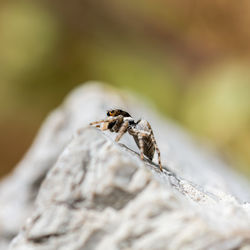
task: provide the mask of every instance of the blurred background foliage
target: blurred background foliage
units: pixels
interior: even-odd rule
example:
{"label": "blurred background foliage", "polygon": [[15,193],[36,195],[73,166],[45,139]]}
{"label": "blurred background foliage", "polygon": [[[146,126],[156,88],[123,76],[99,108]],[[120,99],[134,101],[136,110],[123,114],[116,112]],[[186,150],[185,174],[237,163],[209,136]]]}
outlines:
{"label": "blurred background foliage", "polygon": [[133,91],[150,98],[157,106],[161,112],[173,118],[196,134],[212,140],[218,149],[232,164],[250,176],[250,73],[249,69],[250,55],[250,1],[244,0],[240,3],[228,0],[205,0],[201,1],[165,0],[128,1],[112,0],[103,1],[89,0],[56,0],[30,1],[26,0],[4,1],[0,2],[0,157],[1,161],[0,175],[4,175],[16,164],[27,149],[46,114],[60,103],[65,95],[75,86],[87,80],[100,80]]}

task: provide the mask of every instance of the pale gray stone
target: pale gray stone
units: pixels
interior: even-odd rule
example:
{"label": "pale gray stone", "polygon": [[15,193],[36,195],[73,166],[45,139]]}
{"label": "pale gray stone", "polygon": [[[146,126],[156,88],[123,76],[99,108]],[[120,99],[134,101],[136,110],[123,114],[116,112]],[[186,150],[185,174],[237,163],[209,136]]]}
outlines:
{"label": "pale gray stone", "polygon": [[[24,225],[17,237],[12,241],[10,249],[112,249],[248,249],[250,237],[250,188],[243,178],[236,175],[215,153],[193,140],[191,136],[171,121],[162,118],[140,100],[126,93],[118,93],[106,86],[92,83],[74,90],[61,106],[51,114],[41,129],[32,147],[12,174],[0,184],[0,236],[4,246],[20,229]],[[165,168],[162,174],[156,165],[149,161],[141,161],[137,154],[138,149],[131,136],[125,135],[120,144],[114,143],[114,135],[87,126],[89,122],[105,118],[106,110],[115,107],[124,108],[135,117],[147,119],[151,123],[162,154],[162,161]],[[40,190],[34,207],[33,205],[38,189]],[[44,182],[40,185],[46,175]]]}
{"label": "pale gray stone", "polygon": [[250,204],[241,205],[229,194],[212,195],[198,188],[188,181],[182,180],[166,169],[162,173],[157,166],[147,161],[143,162],[136,153],[118,144],[98,130],[93,128],[83,128],[76,133],[70,144],[63,151],[53,168],[48,172],[47,176],[40,189],[36,202],[35,207],[24,228],[13,242],[10,249],[14,250],[27,249],[41,250],[64,249],[76,250],[81,249],[144,249],[236,249],[250,244]]}

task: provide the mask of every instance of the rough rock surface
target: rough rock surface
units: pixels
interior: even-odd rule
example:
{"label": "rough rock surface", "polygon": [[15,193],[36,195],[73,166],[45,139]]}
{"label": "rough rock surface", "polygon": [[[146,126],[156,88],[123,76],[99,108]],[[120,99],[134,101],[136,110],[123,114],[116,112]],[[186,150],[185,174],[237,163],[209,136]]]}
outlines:
{"label": "rough rock surface", "polygon": [[[12,241],[10,249],[70,249],[219,249],[250,249],[250,187],[216,156],[193,141],[191,137],[175,124],[162,119],[139,101],[126,94],[118,94],[108,87],[96,84],[89,84],[75,90],[58,109],[49,116],[30,150],[13,173],[0,184],[0,232],[2,249],[6,249],[6,244],[18,231],[25,224],[16,238]],[[132,138],[127,135],[122,139],[120,144],[115,143],[111,135],[86,126],[89,122],[103,118],[110,107],[122,107],[138,118],[143,117],[150,121],[162,153],[162,160],[165,168],[162,174],[156,165],[148,161],[142,162],[137,155],[138,150]],[[40,189],[34,206],[32,206],[41,182],[46,177]]]}

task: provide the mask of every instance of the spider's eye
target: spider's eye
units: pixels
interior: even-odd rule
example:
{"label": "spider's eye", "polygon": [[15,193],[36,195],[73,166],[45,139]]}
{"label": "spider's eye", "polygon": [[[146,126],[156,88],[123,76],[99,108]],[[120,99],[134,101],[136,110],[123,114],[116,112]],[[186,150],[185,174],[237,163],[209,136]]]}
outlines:
{"label": "spider's eye", "polygon": [[113,116],[114,112],[115,111],[108,111],[107,114],[107,116]]}

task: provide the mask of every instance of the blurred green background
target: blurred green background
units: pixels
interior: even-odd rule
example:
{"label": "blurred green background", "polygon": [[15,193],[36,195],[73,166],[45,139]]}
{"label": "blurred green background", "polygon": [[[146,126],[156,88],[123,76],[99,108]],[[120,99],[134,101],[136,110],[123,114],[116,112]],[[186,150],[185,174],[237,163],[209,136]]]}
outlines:
{"label": "blurred green background", "polygon": [[167,0],[130,1],[110,0],[103,1],[87,0],[67,0],[38,1],[16,0],[16,1],[0,1],[0,165],[0,177],[10,171],[20,159],[31,143],[42,121],[48,112],[59,104],[64,96],[75,86],[87,80],[99,80],[140,93],[155,102],[160,111],[176,120],[195,134],[212,140],[221,154],[236,167],[250,176],[250,28],[250,1],[244,0],[240,2],[227,0],[214,1],[208,0],[199,1]]}

